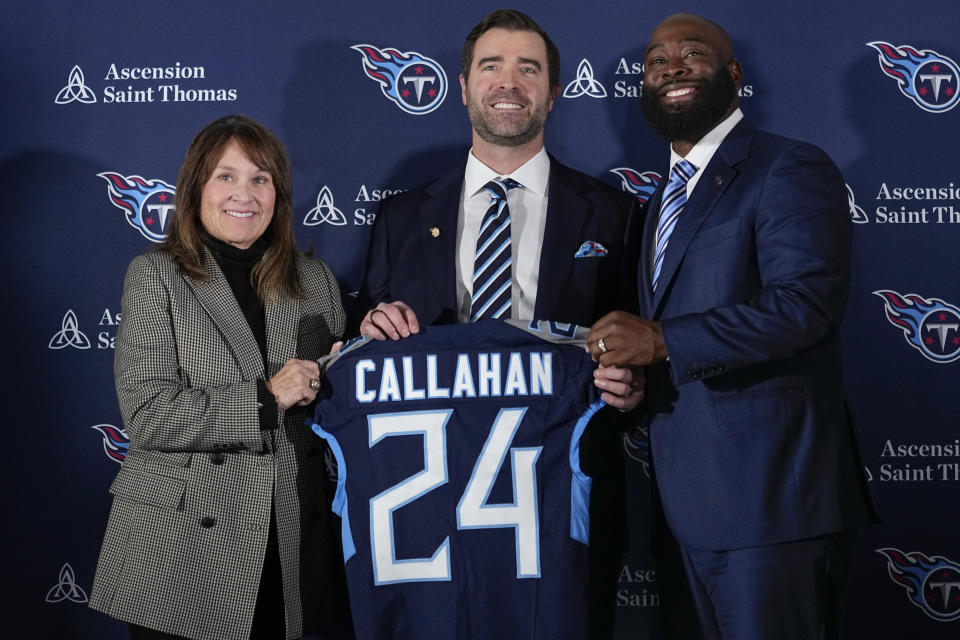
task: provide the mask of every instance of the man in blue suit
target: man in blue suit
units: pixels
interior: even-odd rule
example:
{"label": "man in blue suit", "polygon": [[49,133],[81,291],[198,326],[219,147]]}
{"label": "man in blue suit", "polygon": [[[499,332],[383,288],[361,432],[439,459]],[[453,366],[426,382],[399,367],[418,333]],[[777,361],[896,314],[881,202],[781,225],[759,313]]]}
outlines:
{"label": "man in blue suit", "polygon": [[730,640],[836,639],[843,586],[857,529],[875,520],[843,391],[838,336],[849,286],[851,228],[843,179],[834,163],[817,147],[754,129],[737,106],[741,72],[728,35],[719,25],[690,14],[676,14],[658,25],[648,42],[642,107],[648,124],[671,143],[671,172],[649,203],[636,264],[641,317],[616,311],[593,324],[588,347],[601,365],[644,367],[655,496],[655,533],[663,638],[722,638]]}
{"label": "man in blue suit", "polygon": [[[368,251],[366,273],[351,319],[352,328],[378,339],[399,339],[417,333],[421,325],[469,322],[492,310],[491,317],[550,320],[588,325],[604,314],[622,307],[625,280],[633,280],[626,230],[638,206],[634,198],[556,161],[544,150],[544,124],[559,94],[559,53],[547,33],[528,16],[513,10],[496,10],[475,26],[467,37],[462,54],[460,83],[473,130],[472,147],[464,163],[439,179],[381,202]],[[591,501],[591,638],[609,638],[612,632],[616,581],[626,538],[624,471],[619,433],[608,422],[590,429],[582,445],[584,469],[594,477]],[[597,381],[608,403],[622,409],[638,403],[640,390],[629,369],[598,369]],[[495,260],[477,260],[481,246],[500,246],[504,264],[491,270],[501,278],[489,287],[483,286],[478,268]],[[495,242],[479,241],[490,214],[504,233]],[[494,304],[477,304],[484,292],[496,290],[502,295]],[[491,209],[499,189],[500,214]]]}

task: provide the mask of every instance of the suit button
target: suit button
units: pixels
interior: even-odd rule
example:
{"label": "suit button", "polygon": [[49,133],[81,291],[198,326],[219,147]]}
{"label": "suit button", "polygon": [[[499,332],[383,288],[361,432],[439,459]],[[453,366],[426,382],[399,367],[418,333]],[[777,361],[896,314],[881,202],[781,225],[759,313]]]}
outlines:
{"label": "suit button", "polygon": [[211,463],[214,465],[220,465],[224,463],[226,458],[225,454],[221,452],[215,452],[210,454],[209,458]]}
{"label": "suit button", "polygon": [[216,523],[216,519],[212,517],[207,516],[200,519],[200,526],[204,528],[212,528]]}

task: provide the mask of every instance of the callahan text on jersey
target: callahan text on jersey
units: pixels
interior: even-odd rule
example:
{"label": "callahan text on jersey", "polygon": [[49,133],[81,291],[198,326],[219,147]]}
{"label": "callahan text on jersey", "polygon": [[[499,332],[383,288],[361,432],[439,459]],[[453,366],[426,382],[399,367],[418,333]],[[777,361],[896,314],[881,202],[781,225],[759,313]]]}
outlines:
{"label": "callahan text on jersey", "polygon": [[378,360],[369,358],[358,360],[355,365],[355,388],[357,401],[363,403],[458,398],[476,398],[510,396],[553,396],[552,352],[505,353],[459,353],[454,371],[439,370],[437,354],[426,354],[399,357],[399,366],[395,357],[384,357]]}

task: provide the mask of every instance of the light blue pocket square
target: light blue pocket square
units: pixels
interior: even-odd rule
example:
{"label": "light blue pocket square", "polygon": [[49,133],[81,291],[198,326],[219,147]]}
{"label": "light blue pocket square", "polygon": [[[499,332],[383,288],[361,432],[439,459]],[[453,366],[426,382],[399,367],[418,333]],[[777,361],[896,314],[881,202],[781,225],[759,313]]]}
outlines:
{"label": "light blue pocket square", "polygon": [[582,244],[575,254],[574,258],[604,257],[608,255],[608,250],[599,242],[587,240]]}

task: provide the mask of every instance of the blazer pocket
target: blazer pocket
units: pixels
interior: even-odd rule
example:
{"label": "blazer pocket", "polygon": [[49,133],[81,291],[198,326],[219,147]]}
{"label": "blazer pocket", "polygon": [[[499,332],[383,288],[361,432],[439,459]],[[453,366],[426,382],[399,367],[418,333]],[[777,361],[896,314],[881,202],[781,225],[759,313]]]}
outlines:
{"label": "blazer pocket", "polygon": [[186,480],[159,475],[135,469],[121,468],[110,488],[110,493],[117,497],[136,503],[150,505],[161,508],[181,510],[187,485]]}
{"label": "blazer pocket", "polygon": [[803,387],[781,387],[743,392],[732,396],[727,396],[715,399],[714,403],[718,424],[721,429],[754,429],[768,432],[774,428],[780,429],[797,421],[801,421],[805,412],[806,396]]}
{"label": "blazer pocket", "polygon": [[578,273],[592,273],[599,270],[604,267],[607,262],[609,262],[606,256],[601,257],[595,257],[575,258],[573,261],[573,269]]}
{"label": "blazer pocket", "polygon": [[742,225],[742,220],[736,219],[713,227],[705,228],[700,228],[689,243],[687,251],[690,252],[708,248],[725,241],[739,236]]}

